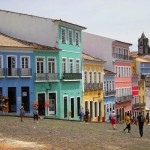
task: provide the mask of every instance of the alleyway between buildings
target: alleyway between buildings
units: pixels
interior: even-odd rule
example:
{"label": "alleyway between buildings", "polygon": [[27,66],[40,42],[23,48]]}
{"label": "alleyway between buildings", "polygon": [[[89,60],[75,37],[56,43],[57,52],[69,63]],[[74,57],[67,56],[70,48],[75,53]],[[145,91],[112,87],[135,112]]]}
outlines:
{"label": "alleyway between buildings", "polygon": [[144,135],[141,139],[138,132],[138,126],[132,124],[132,129],[130,134],[122,132],[125,126],[125,124],[118,124],[116,130],[112,130],[110,123],[87,123],[81,122],[83,123],[72,121],[67,121],[48,119],[40,119],[38,124],[33,122],[33,118],[23,118],[23,122],[20,122],[20,118],[16,117],[0,116],[0,150],[29,150],[80,150],[112,150],[149,150],[150,144],[149,140],[150,138],[150,126],[145,124],[144,129]]}

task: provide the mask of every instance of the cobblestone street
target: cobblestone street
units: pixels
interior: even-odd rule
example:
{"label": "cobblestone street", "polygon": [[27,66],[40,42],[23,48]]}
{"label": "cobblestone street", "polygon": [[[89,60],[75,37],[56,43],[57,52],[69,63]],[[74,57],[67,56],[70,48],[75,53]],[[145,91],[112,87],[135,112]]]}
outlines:
{"label": "cobblestone street", "polygon": [[111,129],[111,124],[107,123],[87,123],[81,122],[67,121],[48,119],[40,119],[38,123],[34,123],[32,118],[23,118],[23,122],[20,122],[20,118],[16,117],[0,116],[0,150],[16,149],[21,150],[27,150],[31,149],[36,150],[79,150],[119,150],[149,150],[150,146],[150,126],[145,124],[144,129],[144,135],[141,139],[138,132],[138,126],[134,125],[131,126],[131,132],[130,134],[122,132],[125,126],[125,124],[117,124],[117,127],[115,131]]}

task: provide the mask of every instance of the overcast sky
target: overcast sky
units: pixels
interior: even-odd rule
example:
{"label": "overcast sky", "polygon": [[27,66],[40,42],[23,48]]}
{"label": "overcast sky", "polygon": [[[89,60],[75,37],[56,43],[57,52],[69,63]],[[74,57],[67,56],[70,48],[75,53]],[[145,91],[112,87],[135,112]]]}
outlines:
{"label": "overcast sky", "polygon": [[5,10],[22,13],[43,17],[54,19],[60,19],[83,26],[87,28],[86,32],[122,41],[132,43],[131,51],[137,51],[138,38],[140,38],[143,31],[145,33],[146,37],[150,39],[150,0],[0,0],[0,9]]}

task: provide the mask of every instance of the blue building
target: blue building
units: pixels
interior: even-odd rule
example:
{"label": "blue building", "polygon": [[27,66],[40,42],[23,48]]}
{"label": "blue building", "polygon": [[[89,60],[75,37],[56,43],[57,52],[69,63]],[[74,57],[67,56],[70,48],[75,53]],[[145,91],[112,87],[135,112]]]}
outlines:
{"label": "blue building", "polygon": [[104,109],[105,117],[105,121],[107,122],[111,121],[109,119],[110,113],[111,115],[112,110],[115,110],[115,96],[116,94],[115,87],[114,83],[115,73],[112,72],[107,70],[104,70],[105,73],[104,78]]}
{"label": "blue building", "polygon": [[[24,104],[25,111],[27,116],[31,116],[33,113],[32,106],[34,99],[35,101],[34,94],[34,50],[42,47],[37,44],[24,41],[13,38],[3,34],[0,34],[0,94],[4,96],[8,96],[8,111],[7,113],[11,115],[19,115],[20,113],[20,109],[21,103],[25,103]],[[2,107],[0,107],[0,111],[2,111]]]}

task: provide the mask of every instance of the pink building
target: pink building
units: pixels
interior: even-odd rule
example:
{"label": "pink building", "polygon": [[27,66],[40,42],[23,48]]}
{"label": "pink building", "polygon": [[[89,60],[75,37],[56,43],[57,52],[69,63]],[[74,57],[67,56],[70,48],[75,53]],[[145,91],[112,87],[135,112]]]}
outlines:
{"label": "pink building", "polygon": [[132,109],[132,79],[131,66],[132,62],[130,57],[129,56],[129,48],[132,44],[120,41],[118,41],[114,39],[107,38],[92,34],[83,32],[82,36],[83,52],[90,54],[95,57],[97,57],[106,61],[108,62],[104,64],[104,68],[111,71],[116,73],[115,79],[116,99],[116,106],[115,104],[116,113],[118,114],[119,118],[120,121],[124,120],[124,117],[127,112],[131,113]]}

